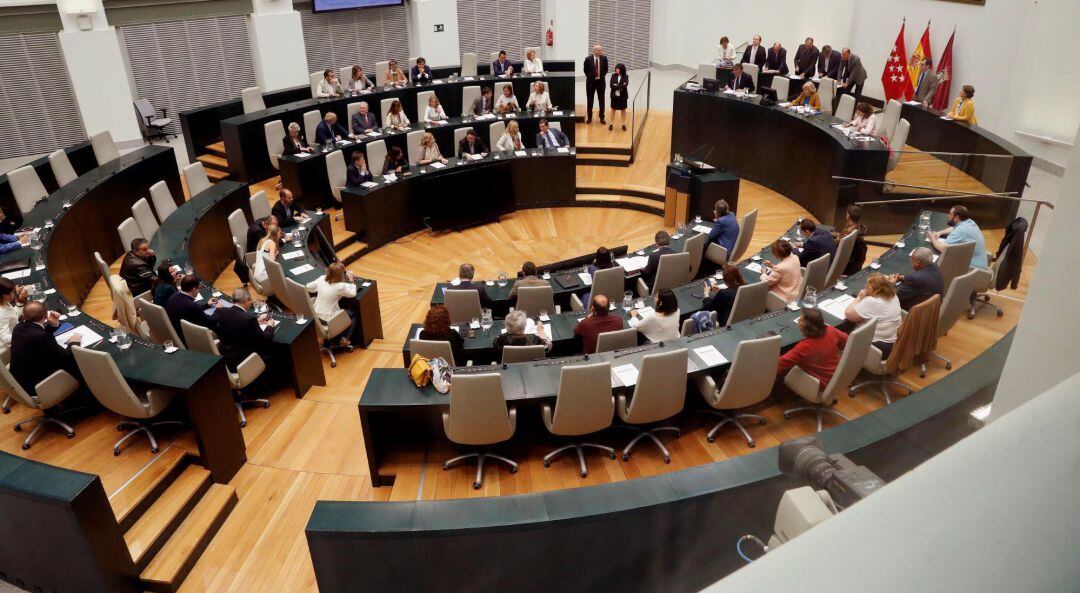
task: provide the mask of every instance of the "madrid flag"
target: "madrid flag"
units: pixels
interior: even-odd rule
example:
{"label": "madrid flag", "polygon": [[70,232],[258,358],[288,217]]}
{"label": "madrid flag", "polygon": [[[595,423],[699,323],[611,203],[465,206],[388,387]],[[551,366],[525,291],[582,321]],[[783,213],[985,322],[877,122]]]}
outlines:
{"label": "madrid flag", "polygon": [[907,77],[906,49],[904,39],[905,25],[903,22],[900,31],[885,66],[881,79],[886,101],[893,99],[904,99],[911,91],[911,87]]}
{"label": "madrid flag", "polygon": [[938,63],[937,71],[940,82],[934,97],[932,108],[940,110],[944,110],[948,109],[951,98],[950,88],[953,75],[953,43],[955,36],[955,28]]}
{"label": "madrid flag", "polygon": [[[912,54],[908,66],[908,76],[910,84],[910,88],[906,95],[908,99],[914,96],[921,72],[922,72],[924,58],[931,56],[930,41],[929,22],[919,42]],[[933,75],[932,70],[926,75]]]}

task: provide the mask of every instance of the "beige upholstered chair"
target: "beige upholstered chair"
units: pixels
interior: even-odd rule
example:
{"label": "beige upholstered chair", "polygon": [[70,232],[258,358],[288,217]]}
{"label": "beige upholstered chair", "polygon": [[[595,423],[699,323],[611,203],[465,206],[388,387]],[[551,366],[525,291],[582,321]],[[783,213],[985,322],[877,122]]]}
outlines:
{"label": "beige upholstered chair", "polygon": [[554,293],[552,287],[550,286],[523,286],[518,289],[515,309],[522,311],[530,318],[537,318],[541,311],[546,311],[552,315],[561,313],[561,308],[555,305],[554,300]]}
{"label": "beige upholstered chair", "polygon": [[833,107],[832,105],[835,94],[836,81],[830,77],[825,77],[820,80],[818,88],[818,92],[821,105],[821,109],[822,113],[829,114],[833,114]]}
{"label": "beige upholstered chair", "polygon": [[158,222],[146,198],[139,198],[131,208],[132,216],[135,220],[143,236],[149,240],[155,235],[159,227]]}
{"label": "beige upholstered chair", "polygon": [[[558,393],[554,407],[549,403],[543,403],[541,410],[544,423],[551,434],[567,437],[578,437],[598,432],[611,426],[615,408],[615,400],[611,392],[611,363],[604,362],[584,365],[568,366],[561,369]],[[583,448],[590,447],[604,452],[612,459],[617,458],[612,447],[586,442],[572,442],[544,456],[543,461],[545,467],[550,467],[550,461],[566,451],[576,451],[580,467],[581,478],[587,477],[587,468]]]}
{"label": "beige upholstered chair", "polygon": [[266,110],[265,102],[260,88],[258,86],[245,88],[241,90],[241,97],[244,113],[247,114],[259,111]]}
{"label": "beige upholstered chair", "polygon": [[440,357],[447,361],[451,366],[457,366],[450,343],[449,341],[433,340],[424,340],[416,338],[410,340],[409,347],[411,355],[419,355],[425,358],[431,359]]}
{"label": "beige upholstered chair", "polygon": [[[688,351],[686,348],[643,356],[632,400],[628,401],[624,393],[618,396],[617,409],[620,419],[629,425],[653,424],[669,419],[681,412],[685,403]],[[647,429],[637,429],[638,435],[622,450],[622,459],[627,462],[634,447],[644,438],[650,439],[661,450],[665,463],[670,463],[670,453],[657,436],[659,432],[674,432],[678,438],[681,434],[680,429],[674,426],[657,426]]]}
{"label": "beige upholstered chair", "polygon": [[941,273],[943,282],[943,287],[947,291],[955,278],[969,271],[975,247],[975,242],[965,242],[954,244],[947,244],[938,259],[937,263]]}
{"label": "beige upholstered chair", "polygon": [[890,146],[893,146],[892,139],[895,129],[898,124],[901,115],[902,107],[902,103],[894,99],[890,99],[886,104],[882,113],[878,114],[876,121],[875,136],[886,136],[890,142]]}
{"label": "beige upholstered chair", "polygon": [[754,419],[760,425],[767,424],[764,417],[752,414],[730,412],[759,404],[769,397],[775,381],[775,370],[780,356],[781,336],[777,336],[740,342],[722,388],[718,389],[713,378],[707,374],[695,378],[696,384],[705,401],[714,409],[702,411],[720,416],[721,421],[708,432],[706,437],[708,442],[715,442],[715,436],[724,425],[731,423],[743,433],[749,447],[754,448],[757,444],[740,421],[744,419]]}
{"label": "beige upholstered chair", "polygon": [[59,187],[62,187],[75,180],[78,176],[74,170],[69,158],[62,148],[52,152],[48,157],[50,167]]}
{"label": "beige upholstered chair", "polygon": [[376,62],[376,85],[381,86],[386,85],[387,81],[385,74],[389,67],[389,60]]}
{"label": "beige upholstered chair", "polygon": [[679,253],[660,255],[654,284],[651,288],[639,277],[637,284],[638,295],[644,297],[650,295],[654,296],[664,289],[672,289],[688,282],[692,279],[690,274],[691,264],[691,254],[685,251]]}
{"label": "beige upholstered chair", "polygon": [[[858,238],[858,229],[847,234],[839,240],[835,254],[832,259],[824,285],[828,287],[835,285],[849,263],[855,242]],[[844,94],[845,98],[852,96]]]}
{"label": "beige upholstered chair", "polygon": [[279,169],[279,159],[284,153],[284,139],[286,134],[283,122],[279,120],[274,120],[264,124],[264,134],[268,155],[271,162],[275,169]]}
{"label": "beige upholstered chair", "polygon": [[145,238],[136,220],[132,217],[128,217],[117,227],[119,239],[123,247],[123,251],[128,251],[131,247],[132,242],[138,238]]}
{"label": "beige upholstered chair", "polygon": [[615,351],[638,346],[638,334],[637,329],[632,327],[620,330],[598,333],[597,340],[597,353]]}
{"label": "beige upholstered chair", "polygon": [[159,181],[150,187],[149,191],[153,205],[159,219],[163,221],[169,217],[177,208],[176,204],[167,185],[164,181]]}
{"label": "beige upholstered chair", "polygon": [[[360,101],[347,104],[346,113],[346,121],[342,123],[345,128],[352,132],[352,122],[353,116],[359,112],[360,108]],[[348,81],[348,78],[344,79]]]}
{"label": "beige upholstered chair", "polygon": [[23,214],[29,213],[39,201],[47,197],[48,193],[35,170],[32,166],[27,165],[13,170],[7,174],[8,183],[17,205]]}
{"label": "beige upholstered chair", "polygon": [[209,179],[201,162],[196,162],[185,166],[183,169],[183,175],[187,185],[188,196],[193,197],[210,188],[211,186]]}
{"label": "beige upholstered chair", "polygon": [[[687,318],[682,323],[680,330],[680,337],[689,337],[695,333],[694,328],[695,323],[693,319]],[[714,311],[709,313],[714,327],[716,326],[718,317],[716,312]]]}
{"label": "beige upholstered chair", "polygon": [[316,128],[323,119],[321,112],[317,109],[305,112],[302,117],[305,138],[309,146],[316,147]]}
{"label": "beige upholstered chair", "polygon": [[114,275],[109,275],[107,282],[109,287],[114,309],[114,313],[120,325],[131,334],[148,338],[149,332],[139,317],[133,296],[126,281],[121,277]]}
{"label": "beige upholstered chair", "polygon": [[[243,399],[240,392],[258,379],[266,369],[265,363],[257,353],[252,353],[239,363],[235,372],[227,370],[234,397],[234,401],[242,428],[247,426],[247,419],[243,410],[243,406],[260,406],[267,409],[270,405],[269,400],[261,398]],[[218,340],[211,330],[191,323],[185,320],[181,320],[181,326],[185,341],[191,350],[217,356],[221,356],[218,346]]]}
{"label": "beige upholstered chair", "polygon": [[757,65],[750,62],[741,64],[745,73],[751,76],[755,90],[758,86],[759,74],[759,69]]}
{"label": "beige upholstered chair", "polygon": [[[756,227],[756,223],[758,215],[758,209],[755,208],[745,215],[741,222],[739,231],[731,254],[729,254],[729,261],[740,261],[748,248]],[[783,78],[778,76],[777,78]]]}
{"label": "beige upholstered chair", "polygon": [[257,256],[257,252],[245,252],[245,247],[234,236],[234,245],[237,255],[238,261],[243,261],[248,273],[249,279],[249,283],[261,296],[268,297],[273,296],[274,292],[268,282],[264,283],[259,282],[254,274],[255,260]]}
{"label": "beige upholstered chair", "polygon": [[846,420],[851,420],[847,416],[835,409],[834,405],[839,394],[850,385],[851,381],[856,377],[867,357],[870,349],[877,323],[877,319],[871,319],[849,334],[846,344],[837,367],[828,384],[822,388],[820,381],[797,366],[793,367],[784,378],[785,385],[813,405],[798,407],[784,411],[785,420],[795,413],[806,411],[815,412],[817,419],[817,431],[822,431],[823,417],[826,413],[838,416]]}
{"label": "beige upholstered chair", "polygon": [[699,63],[698,70],[698,83],[703,84],[705,79],[717,79],[716,66],[717,65],[709,63]]}
{"label": "beige upholstered chair", "polygon": [[406,136],[407,152],[407,157],[410,164],[415,165],[419,159],[420,143],[425,132],[424,130],[409,131]]}
{"label": "beige upholstered chair", "polygon": [[286,282],[286,277],[282,265],[275,260],[263,255],[262,257],[268,280],[274,297],[278,299],[284,306],[296,313],[299,304],[293,303],[292,295],[288,293]]}
{"label": "beige upholstered chair", "polygon": [[[456,444],[471,446],[488,446],[507,441],[513,436],[516,428],[516,408],[507,405],[502,389],[501,377],[497,372],[471,375],[460,375],[454,378],[451,386],[449,411],[443,413],[443,425],[447,438]],[[445,471],[465,460],[477,458],[477,474],[472,486],[478,490],[482,485],[484,461],[488,458],[503,462],[509,466],[511,473],[516,473],[518,465],[510,459],[484,451],[476,451],[444,461],[443,467]]]}
{"label": "beige upholstered chair", "polygon": [[887,171],[891,171],[897,167],[902,156],[910,130],[911,125],[907,119],[901,118],[894,129],[894,134],[890,142],[891,152],[888,160]]}
{"label": "beige upholstered chair", "polygon": [[75,346],[70,346],[77,364],[89,389],[97,400],[105,407],[115,413],[131,419],[118,424],[118,430],[131,429],[113,447],[114,456],[120,454],[122,445],[136,435],[145,434],[150,441],[151,453],[156,454],[160,449],[151,428],[170,425],[179,426],[183,424],[178,421],[140,422],[157,416],[164,411],[174,396],[173,392],[157,389],[148,389],[142,397],[132,390],[109,353]]}
{"label": "beige upholstered chair", "polygon": [[318,89],[320,85],[321,80],[323,79],[323,75],[322,71],[309,72],[309,84],[311,92],[312,98],[317,98],[318,93]]}
{"label": "beige upholstered chair", "polygon": [[384,126],[389,125],[388,115],[390,108],[393,103],[397,99],[393,97],[389,98],[383,99],[380,102],[380,120]]}
{"label": "beige upholstered chair", "polygon": [[417,113],[417,119],[424,122],[424,116],[428,103],[430,97],[436,94],[433,90],[427,90],[425,91],[421,91],[417,93],[416,103]]}
{"label": "beige upholstered chair", "polygon": [[690,271],[688,281],[696,277],[702,260],[708,236],[702,233],[696,233],[684,241],[683,251],[690,254]]}
{"label": "beige upholstered chair", "polygon": [[754,283],[748,284],[739,287],[736,292],[736,296],[729,317],[724,324],[729,326],[739,322],[759,316],[766,312],[768,297],[770,293],[768,284],[765,280]]}
{"label": "beige upholstered chair", "polygon": [[818,291],[822,290],[827,286],[826,282],[830,268],[830,263],[831,257],[827,254],[825,254],[807,264],[804,272],[799,294],[800,301],[806,293],[808,288],[812,288]]}
{"label": "beige upholstered chair", "polygon": [[265,190],[260,190],[249,197],[249,206],[253,220],[267,217],[271,215],[272,210]]}
{"label": "beige upholstered chair", "polygon": [[474,101],[481,96],[481,86],[462,86],[462,115],[470,115],[472,106]]}
{"label": "beige upholstered chair", "polygon": [[[489,141],[488,145],[491,151],[496,151],[496,145],[505,131],[506,124],[502,121],[494,121],[489,127]],[[524,144],[524,137],[522,141]]]}
{"label": "beige upholstered chair", "polygon": [[[862,369],[874,378],[849,387],[849,396],[854,397],[859,389],[870,386],[876,386],[883,396],[887,405],[891,404],[890,385],[902,389],[907,396],[913,392],[913,388],[899,380],[896,376],[902,368],[896,358],[902,356],[902,352],[897,352],[887,360],[883,358],[882,351],[872,344]],[[898,345],[929,333],[929,328],[917,327],[911,320],[920,318],[932,320],[935,324],[940,316],[941,297],[934,294],[931,298],[911,308],[910,312],[906,314],[899,328],[896,343]]]}
{"label": "beige upholstered chair", "polygon": [[481,304],[478,291],[474,289],[447,289],[444,294],[444,301],[450,315],[451,323],[456,324],[470,322],[472,319],[481,317]]}
{"label": "beige upholstered chair", "polygon": [[[975,286],[980,270],[972,267],[967,273],[957,277],[947,286],[945,296],[941,306],[937,329],[939,338],[944,337],[965,312],[969,305],[970,296],[974,291]],[[927,354],[940,360],[944,363],[946,370],[951,370],[952,364],[948,358],[934,351]],[[922,363],[920,369],[920,377],[926,377],[926,364]]]}
{"label": "beige upholstered chair", "polygon": [[[13,376],[5,364],[0,364],[0,386],[9,397],[30,408],[40,410],[42,414],[23,419],[14,424],[14,431],[21,432],[26,424],[37,423],[21,444],[23,450],[29,449],[40,434],[51,424],[65,431],[67,438],[71,439],[75,437],[75,430],[57,416],[50,415],[46,412],[61,403],[79,389],[79,382],[65,370],[58,370],[37,384],[33,395],[26,392]],[[65,410],[66,413],[74,410]]]}
{"label": "beige upholstered chair", "polygon": [[770,85],[776,92],[778,101],[782,102],[787,101],[790,96],[790,81],[787,76],[777,74],[774,75]]}
{"label": "beige upholstered chair", "polygon": [[992,260],[988,253],[988,260],[990,264],[990,270],[985,270],[974,268],[977,272],[973,293],[974,293],[967,316],[970,320],[974,318],[978,307],[988,307],[994,310],[999,318],[1004,315],[1004,311],[991,302],[991,289],[995,286],[1000,265],[1006,258],[1010,247],[1006,246],[996,260]]}
{"label": "beige upholstered chair", "polygon": [[346,187],[347,181],[347,166],[345,162],[343,151],[337,150],[326,155],[325,164],[329,183],[332,195],[339,205],[342,203],[341,191]]}
{"label": "beige upholstered chair", "polygon": [[238,208],[229,214],[227,219],[232,237],[238,242],[246,242],[247,238],[247,232],[249,226],[243,211]]}
{"label": "beige upholstered chair", "polygon": [[92,147],[98,166],[101,166],[111,161],[119,159],[120,155],[109,131],[105,130],[91,135],[90,139]]}
{"label": "beige upholstered chair", "polygon": [[294,311],[312,319],[319,337],[321,351],[329,356],[332,368],[336,368],[337,364],[335,351],[343,350],[347,352],[353,352],[353,346],[339,343],[333,340],[344,334],[351,326],[351,319],[345,310],[341,310],[327,322],[320,319],[316,314],[311,300],[305,286],[286,278],[285,282],[286,290],[290,293],[292,302],[296,307]]}
{"label": "beige upholstered chair", "polygon": [[607,296],[610,302],[615,303],[620,302],[624,292],[626,271],[622,266],[614,266],[614,267],[596,271],[593,278],[593,283],[591,289],[591,295],[602,295]]}
{"label": "beige upholstered chair", "polygon": [[477,54],[473,52],[466,52],[462,54],[461,61],[461,77],[470,76],[477,77]]}
{"label": "beige upholstered chair", "polygon": [[839,119],[845,121],[850,121],[853,119],[856,102],[854,96],[849,93],[845,93],[839,100],[837,109],[834,115]]}
{"label": "beige upholstered chair", "polygon": [[706,247],[704,257],[712,263],[719,267],[728,262],[728,254],[727,249],[716,243],[709,242]]}
{"label": "beige upholstered chair", "polygon": [[365,149],[369,170],[376,176],[381,175],[387,154],[388,150],[386,146],[385,141],[380,139],[370,142],[365,145]]}
{"label": "beige upholstered chair", "polygon": [[102,279],[108,279],[111,275],[108,263],[103,259],[99,252],[95,251],[94,254],[95,261],[99,268],[99,271]]}
{"label": "beige upholstered chair", "polygon": [[[454,129],[453,141],[453,145],[455,153],[455,157],[457,152],[460,141],[466,137],[468,131],[473,130],[471,126],[463,127]],[[448,154],[443,156],[449,156]]]}
{"label": "beige upholstered chair", "polygon": [[174,328],[164,308],[142,298],[137,298],[136,302],[142,317],[146,322],[150,333],[150,339],[157,343],[161,344],[170,339],[177,348],[186,348],[185,344],[176,333]]}
{"label": "beige upholstered chair", "polygon": [[502,358],[501,363],[506,364],[524,362],[528,362],[536,360],[543,360],[546,356],[546,347],[543,345],[531,345],[529,346],[504,346],[502,350]]}

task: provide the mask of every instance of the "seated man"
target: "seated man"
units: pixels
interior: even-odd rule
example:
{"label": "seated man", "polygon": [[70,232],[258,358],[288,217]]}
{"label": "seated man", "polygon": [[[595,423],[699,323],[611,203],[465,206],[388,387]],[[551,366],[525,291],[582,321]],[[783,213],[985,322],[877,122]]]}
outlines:
{"label": "seated man", "polygon": [[518,291],[520,287],[542,286],[548,286],[551,284],[546,280],[538,278],[538,270],[535,264],[530,261],[526,261],[522,266],[522,277],[515,282],[509,294],[511,300],[516,302]]}
{"label": "seated man", "polygon": [[731,81],[727,87],[734,91],[745,90],[750,93],[755,92],[755,87],[752,76],[744,72],[742,64],[735,64],[733,68]]}
{"label": "seated man", "polygon": [[929,248],[919,246],[910,253],[910,262],[914,271],[910,274],[904,275],[893,274],[890,279],[897,287],[897,295],[903,310],[908,310],[932,297],[936,294],[944,298],[944,289],[943,280],[940,269],[933,261],[933,255]]}
{"label": "seated man", "polygon": [[569,146],[569,139],[560,129],[551,127],[546,119],[539,120],[539,132],[536,139],[537,143],[537,147],[550,148],[566,147]]}
{"label": "seated man", "polygon": [[26,234],[15,235],[15,234],[0,233],[0,254],[6,253],[20,249],[30,241],[30,236]]}
{"label": "seated man", "polygon": [[470,264],[464,263],[459,266],[458,284],[449,288],[459,290],[474,289],[478,291],[481,307],[490,309],[492,306],[492,301],[486,292],[485,287],[483,282],[474,282],[475,268]]}
{"label": "seated man", "polygon": [[369,107],[367,101],[361,101],[358,106],[358,112],[353,115],[351,123],[353,133],[357,135],[373,131],[379,127],[377,119],[374,114],[369,112]]}
{"label": "seated man", "polygon": [[[31,301],[24,306],[22,320],[12,329],[10,370],[16,381],[31,395],[36,395],[35,386],[58,370],[65,370],[81,381],[81,376],[71,351],[58,343],[54,335],[59,326],[59,312],[47,311],[43,302]],[[67,342],[67,344],[80,344],[81,336],[73,332]]]}
{"label": "seated man", "polygon": [[802,251],[799,255],[800,264],[802,267],[826,254],[831,257],[835,255],[837,244],[831,233],[822,229],[818,229],[814,221],[806,218],[799,224],[799,233],[805,240]]}
{"label": "seated man", "polygon": [[332,111],[326,113],[323,119],[316,128],[316,143],[322,145],[333,141],[337,141],[346,137],[351,138],[355,137],[343,127],[337,123],[337,115]]}
{"label": "seated man", "polygon": [[183,339],[181,320],[185,320],[193,324],[216,331],[216,317],[204,313],[205,309],[218,306],[218,299],[212,298],[204,303],[199,303],[194,300],[199,297],[200,280],[194,275],[185,275],[180,282],[179,291],[170,297],[165,308],[177,336]]}
{"label": "seated man", "polygon": [[283,229],[296,225],[298,221],[307,220],[308,217],[294,200],[293,194],[290,190],[282,188],[279,192],[279,201],[272,207],[272,215],[276,217],[280,224],[279,226]]}
{"label": "seated man", "polygon": [[609,315],[609,299],[603,295],[596,295],[591,300],[588,315],[576,324],[573,331],[574,335],[581,338],[583,345],[583,353],[592,354],[596,352],[598,336],[602,333],[624,329],[624,322],[622,318],[616,315]]}
{"label": "seated man", "polygon": [[658,270],[659,262],[662,255],[677,253],[669,247],[671,238],[666,231],[661,230],[656,233],[654,239],[658,249],[649,254],[646,267],[642,270],[641,275],[642,280],[651,288]]}
{"label": "seated man", "polygon": [[119,274],[127,283],[132,294],[136,296],[151,290],[155,271],[156,256],[149,246],[149,242],[144,238],[136,238],[130,244],[131,249],[124,257],[120,269]]}
{"label": "seated man", "polygon": [[277,217],[272,214],[268,217],[264,217],[256,220],[251,224],[247,230],[245,247],[247,253],[255,252],[258,248],[258,244],[267,234],[267,227],[280,225]]}
{"label": "seated man", "polygon": [[950,208],[948,223],[950,227],[941,231],[927,233],[936,251],[942,252],[947,245],[969,242],[974,242],[975,246],[969,266],[985,270],[989,269],[989,264],[983,235],[979,227],[970,216],[969,212],[966,207],[960,205]]}
{"label": "seated man", "polygon": [[488,148],[480,138],[479,138],[471,127],[466,133],[465,137],[460,140],[458,146],[458,154],[459,158],[465,155],[486,155],[488,152]]}
{"label": "seated man", "polygon": [[479,116],[493,113],[494,108],[493,89],[489,86],[484,86],[481,90],[481,96],[475,98],[470,109],[471,113],[475,116]]}
{"label": "seated man", "polygon": [[508,59],[506,50],[501,50],[498,55],[498,59],[492,63],[492,67],[491,74],[495,76],[508,76],[512,75],[514,71],[511,63]]}
{"label": "seated man", "polygon": [[432,73],[430,67],[426,65],[426,60],[422,57],[418,57],[410,72],[412,82],[415,84],[421,82],[429,82],[432,78]]}
{"label": "seated man", "polygon": [[249,291],[242,287],[232,290],[232,306],[222,306],[217,309],[213,317],[216,322],[216,332],[220,340],[220,350],[228,368],[235,372],[237,366],[253,353],[257,353],[266,365],[270,368],[275,321],[266,314],[258,318],[247,311],[252,301]]}
{"label": "seated man", "polygon": [[714,207],[714,224],[708,236],[709,243],[715,243],[726,249],[730,259],[739,233],[739,224],[733,212],[731,212],[729,206],[726,201],[721,199],[717,201]]}

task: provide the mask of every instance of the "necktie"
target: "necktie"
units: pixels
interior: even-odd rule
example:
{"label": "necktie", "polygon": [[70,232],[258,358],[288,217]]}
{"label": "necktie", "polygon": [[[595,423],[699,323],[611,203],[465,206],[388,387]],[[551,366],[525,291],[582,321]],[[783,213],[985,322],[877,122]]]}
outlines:
{"label": "necktie", "polygon": [[549,130],[547,134],[548,140],[548,146],[550,147],[554,147],[556,146],[556,142],[553,134],[554,133]]}
{"label": "necktie", "polygon": [[599,59],[598,57],[594,57],[594,74],[596,79],[599,79]]}

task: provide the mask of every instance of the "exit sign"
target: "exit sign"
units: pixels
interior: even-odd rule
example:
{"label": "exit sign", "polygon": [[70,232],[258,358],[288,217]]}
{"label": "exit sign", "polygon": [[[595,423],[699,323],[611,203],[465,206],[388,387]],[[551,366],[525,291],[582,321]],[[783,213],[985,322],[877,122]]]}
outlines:
{"label": "exit sign", "polygon": [[434,27],[434,32],[436,33],[440,32],[444,32],[445,28],[444,29],[444,24],[435,24]]}

